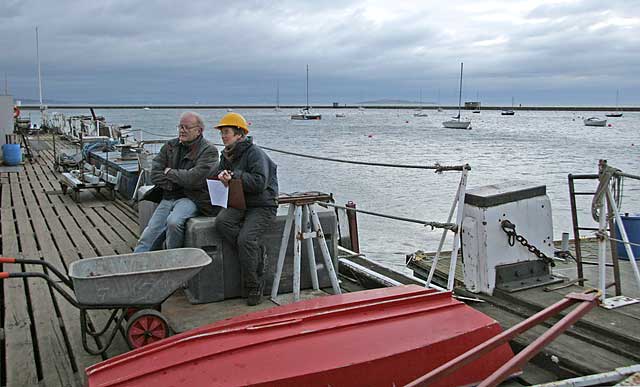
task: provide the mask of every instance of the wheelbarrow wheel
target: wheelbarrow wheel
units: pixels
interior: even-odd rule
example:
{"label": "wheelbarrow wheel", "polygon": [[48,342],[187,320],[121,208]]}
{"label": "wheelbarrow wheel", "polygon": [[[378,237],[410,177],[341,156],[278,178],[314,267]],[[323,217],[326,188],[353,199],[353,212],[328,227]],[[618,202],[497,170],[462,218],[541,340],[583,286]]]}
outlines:
{"label": "wheelbarrow wheel", "polygon": [[160,340],[170,336],[171,334],[168,322],[164,316],[158,311],[151,309],[144,309],[136,312],[128,319],[126,329],[126,339],[128,344],[131,349],[135,349]]}

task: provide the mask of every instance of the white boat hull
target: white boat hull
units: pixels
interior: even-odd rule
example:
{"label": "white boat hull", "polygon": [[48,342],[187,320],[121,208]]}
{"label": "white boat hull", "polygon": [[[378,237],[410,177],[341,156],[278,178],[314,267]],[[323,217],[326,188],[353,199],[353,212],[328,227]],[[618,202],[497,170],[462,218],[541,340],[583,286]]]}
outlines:
{"label": "white boat hull", "polygon": [[446,128],[457,129],[471,129],[471,122],[469,121],[464,121],[452,120],[450,121],[446,121],[441,124]]}
{"label": "white boat hull", "polygon": [[291,117],[292,120],[319,120],[321,119],[321,115],[319,114],[295,114],[291,115]]}
{"label": "white boat hull", "polygon": [[585,119],[584,121],[584,125],[587,126],[603,127],[606,126],[607,120],[591,119]]}

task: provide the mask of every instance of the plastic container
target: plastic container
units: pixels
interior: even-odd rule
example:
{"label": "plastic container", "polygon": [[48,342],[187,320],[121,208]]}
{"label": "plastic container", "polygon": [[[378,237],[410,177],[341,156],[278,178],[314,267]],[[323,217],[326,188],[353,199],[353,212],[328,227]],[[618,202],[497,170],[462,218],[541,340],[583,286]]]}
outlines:
{"label": "plastic container", "polygon": [[[630,215],[627,213],[621,216],[622,222],[630,242],[633,243],[640,244],[640,214]],[[617,246],[617,251],[619,259],[628,260],[630,259],[627,253],[624,244],[618,241]],[[640,255],[640,246],[630,245],[631,248],[636,261],[638,260]],[[617,239],[622,239],[618,228],[618,224],[616,223],[615,227]]]}
{"label": "plastic container", "polygon": [[2,147],[2,152],[4,164],[10,166],[16,166],[22,161],[22,157],[21,148],[20,144],[4,144]]}

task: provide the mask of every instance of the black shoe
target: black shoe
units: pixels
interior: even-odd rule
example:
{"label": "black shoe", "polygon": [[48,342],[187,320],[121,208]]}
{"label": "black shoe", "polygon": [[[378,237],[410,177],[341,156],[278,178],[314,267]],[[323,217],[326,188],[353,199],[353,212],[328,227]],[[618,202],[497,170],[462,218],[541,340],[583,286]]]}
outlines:
{"label": "black shoe", "polygon": [[265,282],[264,277],[260,280],[258,287],[256,288],[249,289],[247,301],[248,306],[254,306],[259,304],[262,303],[263,299],[263,294]]}

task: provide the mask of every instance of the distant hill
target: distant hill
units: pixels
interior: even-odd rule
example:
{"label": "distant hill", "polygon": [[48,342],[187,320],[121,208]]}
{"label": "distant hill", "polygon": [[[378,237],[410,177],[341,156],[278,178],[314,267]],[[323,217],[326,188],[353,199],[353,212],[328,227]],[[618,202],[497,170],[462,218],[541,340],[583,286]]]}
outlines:
{"label": "distant hill", "polygon": [[[380,100],[364,101],[358,102],[355,104],[362,105],[417,105],[421,102],[407,100],[391,99],[378,99]],[[427,105],[434,105],[434,102],[427,101],[423,101],[422,104]]]}

